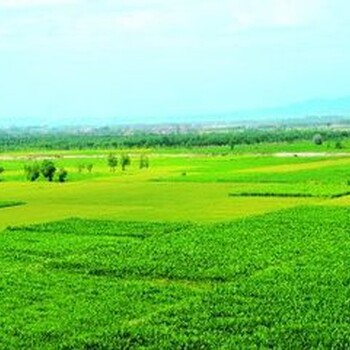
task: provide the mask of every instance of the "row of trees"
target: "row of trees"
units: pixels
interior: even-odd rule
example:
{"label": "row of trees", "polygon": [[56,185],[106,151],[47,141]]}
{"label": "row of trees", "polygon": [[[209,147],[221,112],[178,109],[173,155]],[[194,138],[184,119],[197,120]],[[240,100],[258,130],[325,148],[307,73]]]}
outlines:
{"label": "row of trees", "polygon": [[40,163],[35,163],[25,166],[24,169],[27,179],[32,182],[38,180],[40,176],[43,176],[47,181],[52,182],[56,174],[58,182],[65,182],[69,173],[63,168],[57,169],[54,163],[50,160],[44,160]]}
{"label": "row of trees", "polygon": [[[129,155],[127,154],[121,154],[120,158],[118,158],[115,154],[111,153],[110,153],[107,159],[107,163],[111,170],[112,171],[114,172],[118,165],[119,163],[123,172],[124,171],[126,170],[127,166],[131,165],[131,159]],[[139,161],[139,168],[141,169],[150,167],[149,166],[149,158],[145,155],[141,155]]]}
{"label": "row of trees", "polygon": [[81,173],[82,173],[86,168],[87,172],[91,173],[93,169],[94,165],[93,163],[83,164],[79,163],[81,164],[78,164],[78,172]]}
{"label": "row of trees", "polygon": [[165,147],[225,146],[233,148],[237,145],[256,144],[274,142],[291,142],[305,140],[312,141],[314,134],[320,134],[323,140],[332,141],[337,142],[350,137],[350,130],[340,130],[309,128],[298,129],[288,128],[259,129],[247,128],[242,129],[228,129],[221,132],[213,132],[203,133],[197,132],[164,134],[138,133],[131,135],[122,135],[114,133],[101,135],[90,134],[88,135],[55,134],[37,135],[26,135],[22,134],[15,136],[0,134],[0,149],[10,150],[27,149],[63,150],[76,149],[107,149],[130,148]]}
{"label": "row of trees", "polygon": [[[53,161],[49,160],[44,160],[40,163],[36,162],[32,164],[25,166],[24,169],[27,179],[32,182],[36,181],[41,176],[48,181],[52,182],[56,176],[58,182],[65,182],[67,178],[68,174],[67,170],[63,168],[57,169]],[[107,164],[114,173],[119,163],[123,172],[126,170],[127,166],[131,165],[131,157],[127,154],[122,154],[119,159],[115,154],[109,154],[107,160]],[[139,162],[139,168],[141,169],[149,167],[149,158],[145,155],[141,155]],[[93,167],[93,163],[86,164],[78,164],[78,171],[81,172],[85,169],[91,174]],[[0,166],[0,173],[5,170]]]}
{"label": "row of trees", "polygon": [[[62,168],[57,168],[55,164],[52,160],[46,159],[41,162],[35,162],[24,166],[24,170],[27,180],[34,182],[38,180],[41,176],[45,179],[50,182],[54,181],[55,179],[59,182],[65,182],[67,179],[68,173],[66,169]],[[131,157],[127,154],[121,154],[119,158],[112,153],[108,154],[107,163],[113,173],[119,164],[120,164],[122,171],[125,171],[128,166],[131,165]],[[78,172],[81,173],[85,169],[90,173],[92,172],[94,165],[92,162],[87,164],[78,164]],[[141,169],[149,167],[149,158],[145,155],[141,155],[139,161],[139,168]],[[0,166],[0,175],[5,171],[4,167]]]}

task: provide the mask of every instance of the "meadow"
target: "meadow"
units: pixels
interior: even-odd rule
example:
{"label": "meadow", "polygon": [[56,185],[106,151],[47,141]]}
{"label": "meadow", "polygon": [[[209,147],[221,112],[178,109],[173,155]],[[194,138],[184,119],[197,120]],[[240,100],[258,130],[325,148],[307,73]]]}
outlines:
{"label": "meadow", "polygon": [[[0,164],[5,170],[0,176],[0,263],[0,349],[174,349],[327,348],[342,349],[350,346],[349,311],[350,294],[347,285],[350,279],[349,252],[350,157],[345,149],[337,155],[325,150],[327,146],[305,149],[313,154],[278,154],[285,152],[302,152],[301,142],[294,144],[265,144],[230,150],[218,147],[133,149],[115,150],[118,159],[121,153],[130,153],[131,163],[123,172],[119,166],[112,172],[106,161],[110,150],[82,151],[15,151],[1,154]],[[25,166],[49,157],[58,168],[65,168],[68,172],[67,182],[27,181],[23,170]],[[150,168],[139,169],[140,154],[148,154]],[[82,166],[93,164],[91,173]]]}

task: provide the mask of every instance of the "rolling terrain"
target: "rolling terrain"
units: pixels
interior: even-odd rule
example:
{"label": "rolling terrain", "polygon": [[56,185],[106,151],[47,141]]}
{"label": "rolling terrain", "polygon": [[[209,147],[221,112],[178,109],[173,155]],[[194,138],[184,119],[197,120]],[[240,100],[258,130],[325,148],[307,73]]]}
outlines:
{"label": "rolling terrain", "polygon": [[[131,152],[131,164],[124,172],[119,167],[113,172],[107,165],[108,152],[81,156],[78,152],[55,153],[54,162],[58,168],[63,167],[68,171],[68,182],[26,181],[23,166],[48,157],[51,153],[31,154],[29,161],[27,152],[3,155],[0,188],[0,260],[2,267],[0,274],[0,348],[61,349],[131,349],[304,348],[346,348],[350,341],[348,305],[350,298],[346,285],[350,277],[348,265],[349,251],[350,158],[345,155],[340,157],[321,154],[310,157],[277,156],[273,153],[201,152],[194,149],[185,152],[148,151],[150,168],[139,169],[140,154]],[[93,164],[91,173],[80,165]]]}

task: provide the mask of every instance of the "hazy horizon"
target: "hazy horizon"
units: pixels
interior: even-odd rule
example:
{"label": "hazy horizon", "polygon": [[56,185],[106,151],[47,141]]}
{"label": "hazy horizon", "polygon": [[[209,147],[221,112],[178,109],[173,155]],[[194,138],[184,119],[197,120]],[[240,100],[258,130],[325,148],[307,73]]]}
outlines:
{"label": "hazy horizon", "polygon": [[[31,124],[41,121],[49,124],[68,123],[101,122],[112,119],[116,122],[148,122],[152,117],[157,121],[172,121],[189,116],[207,116],[238,111],[277,108],[315,99],[333,100],[350,95],[347,70],[350,54],[347,39],[350,33],[350,21],[347,17],[350,4],[344,0],[224,0],[220,1],[198,0],[130,0],[126,1],[38,0],[0,0],[0,74],[2,81],[0,88],[0,124]],[[345,110],[350,112],[346,104]]]}

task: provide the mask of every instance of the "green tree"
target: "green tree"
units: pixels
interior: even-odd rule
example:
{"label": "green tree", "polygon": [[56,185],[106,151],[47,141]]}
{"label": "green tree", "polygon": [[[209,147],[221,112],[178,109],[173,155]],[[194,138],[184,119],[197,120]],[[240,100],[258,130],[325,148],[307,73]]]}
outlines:
{"label": "green tree", "polygon": [[129,166],[131,164],[131,160],[130,156],[126,154],[122,154],[121,159],[121,166],[123,171],[125,171],[127,166]]}
{"label": "green tree", "polygon": [[40,166],[36,163],[31,165],[26,165],[24,168],[24,169],[26,176],[27,179],[32,182],[36,181],[40,176]]}
{"label": "green tree", "polygon": [[40,171],[44,178],[48,180],[50,182],[52,182],[56,171],[56,168],[54,164],[51,160],[44,160],[41,164]]}
{"label": "green tree", "polygon": [[108,156],[107,160],[108,166],[112,169],[110,170],[114,172],[116,167],[117,167],[118,163],[118,158],[112,153],[111,152]]}
{"label": "green tree", "polygon": [[321,134],[315,134],[313,137],[313,143],[316,145],[322,145],[323,143],[323,139]]}
{"label": "green tree", "polygon": [[339,139],[337,142],[336,140],[335,147],[337,149],[343,149],[344,147],[341,141]]}
{"label": "green tree", "polygon": [[94,166],[92,163],[90,163],[86,165],[86,168],[89,173],[91,173]]}
{"label": "green tree", "polygon": [[57,176],[58,176],[58,181],[62,183],[66,181],[68,174],[67,170],[63,169],[65,168],[60,168],[62,169],[59,169]]}
{"label": "green tree", "polygon": [[78,164],[77,168],[78,166],[78,172],[81,173],[82,173],[85,168],[85,165],[83,164]]}
{"label": "green tree", "polygon": [[229,144],[230,150],[233,151],[235,147],[236,143],[237,142],[233,139],[230,139]]}
{"label": "green tree", "polygon": [[[0,166],[0,174],[1,174],[5,171],[4,167]],[[1,181],[1,180],[0,179],[0,181]]]}
{"label": "green tree", "polygon": [[142,155],[140,156],[139,167],[141,169],[150,167],[149,166],[149,159],[146,155]]}

